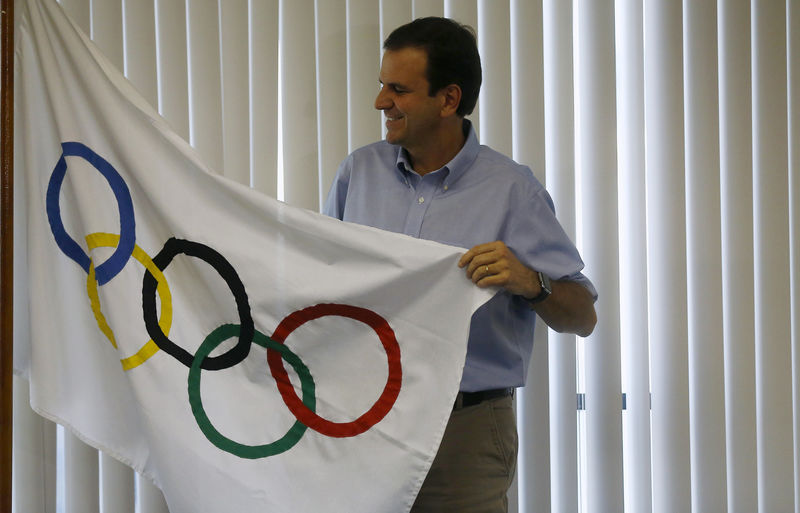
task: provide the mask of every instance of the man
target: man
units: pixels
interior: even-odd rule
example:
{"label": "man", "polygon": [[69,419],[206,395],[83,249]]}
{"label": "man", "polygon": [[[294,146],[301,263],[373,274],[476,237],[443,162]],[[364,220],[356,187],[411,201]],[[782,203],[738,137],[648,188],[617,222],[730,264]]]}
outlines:
{"label": "man", "polygon": [[594,286],[580,272],[584,266],[577,251],[556,220],[551,199],[529,169],[479,143],[469,121],[463,118],[475,108],[481,81],[481,66],[474,34],[470,29],[445,18],[420,18],[395,30],[385,41],[380,76],[381,87],[374,106],[385,113],[386,140],[356,150],[342,162],[323,209],[329,216],[470,249],[459,260],[468,277],[479,287],[500,287],[500,291],[473,315],[461,389],[438,452],[412,510],[438,512],[507,511],[506,494],[516,467],[517,437],[512,401],[513,388],[523,385],[532,348],[536,313],[554,330],[589,335],[596,323]]}

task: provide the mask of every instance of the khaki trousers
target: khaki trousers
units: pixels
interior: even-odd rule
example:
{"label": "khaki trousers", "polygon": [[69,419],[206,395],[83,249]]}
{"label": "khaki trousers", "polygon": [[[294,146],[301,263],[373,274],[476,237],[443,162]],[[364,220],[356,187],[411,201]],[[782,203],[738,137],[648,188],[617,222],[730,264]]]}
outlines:
{"label": "khaki trousers", "polygon": [[477,405],[452,411],[441,445],[410,513],[507,513],[507,491],[512,482],[516,466],[518,443],[515,416],[510,396],[485,401]]}

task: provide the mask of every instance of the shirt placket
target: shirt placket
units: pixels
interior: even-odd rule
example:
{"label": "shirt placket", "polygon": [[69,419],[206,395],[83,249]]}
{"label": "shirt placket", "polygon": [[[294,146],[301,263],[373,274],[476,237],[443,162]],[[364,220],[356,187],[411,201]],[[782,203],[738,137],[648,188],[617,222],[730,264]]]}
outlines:
{"label": "shirt placket", "polygon": [[410,185],[411,190],[409,210],[404,229],[404,234],[419,238],[425,215],[434,198],[438,186],[442,178],[430,175],[426,175],[419,180],[416,186]]}

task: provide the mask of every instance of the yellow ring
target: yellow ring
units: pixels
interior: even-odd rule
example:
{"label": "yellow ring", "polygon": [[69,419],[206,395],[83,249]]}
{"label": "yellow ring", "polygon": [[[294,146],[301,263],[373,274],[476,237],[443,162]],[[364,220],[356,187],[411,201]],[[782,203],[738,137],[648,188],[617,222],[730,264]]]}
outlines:
{"label": "yellow ring", "polygon": [[[151,259],[139,246],[135,245],[131,255],[144,266],[157,279],[157,292],[161,301],[161,313],[158,323],[162,331],[168,335],[171,327],[172,315],[171,293],[165,278],[160,270]],[[93,261],[90,261],[90,269],[87,279],[87,292],[90,299],[91,307],[100,329],[110,341],[113,347],[118,348],[113,331],[102,314]],[[142,346],[136,354],[120,360],[123,368],[126,371],[140,365],[159,350],[158,346],[151,339]],[[98,232],[85,236],[90,251],[98,247],[116,247],[120,239],[119,235]]]}

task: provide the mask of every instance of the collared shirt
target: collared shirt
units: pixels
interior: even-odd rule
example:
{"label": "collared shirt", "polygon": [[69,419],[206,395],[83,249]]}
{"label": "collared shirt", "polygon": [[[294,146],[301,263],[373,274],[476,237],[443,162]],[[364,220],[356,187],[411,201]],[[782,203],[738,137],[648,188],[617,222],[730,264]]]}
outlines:
{"label": "collared shirt", "polygon": [[[581,272],[583,263],[577,250],[556,219],[552,199],[530,169],[480,143],[470,124],[465,144],[458,154],[442,168],[421,176],[413,171],[405,150],[383,141],[360,148],[348,156],[340,166],[325,203],[324,213],[341,220],[366,225],[468,249],[478,244],[502,240],[525,265],[558,280],[566,279],[581,282],[596,297],[593,285]],[[461,391],[475,391],[524,385],[533,345],[533,335],[536,316],[525,299],[502,290],[473,314],[461,387]]]}

